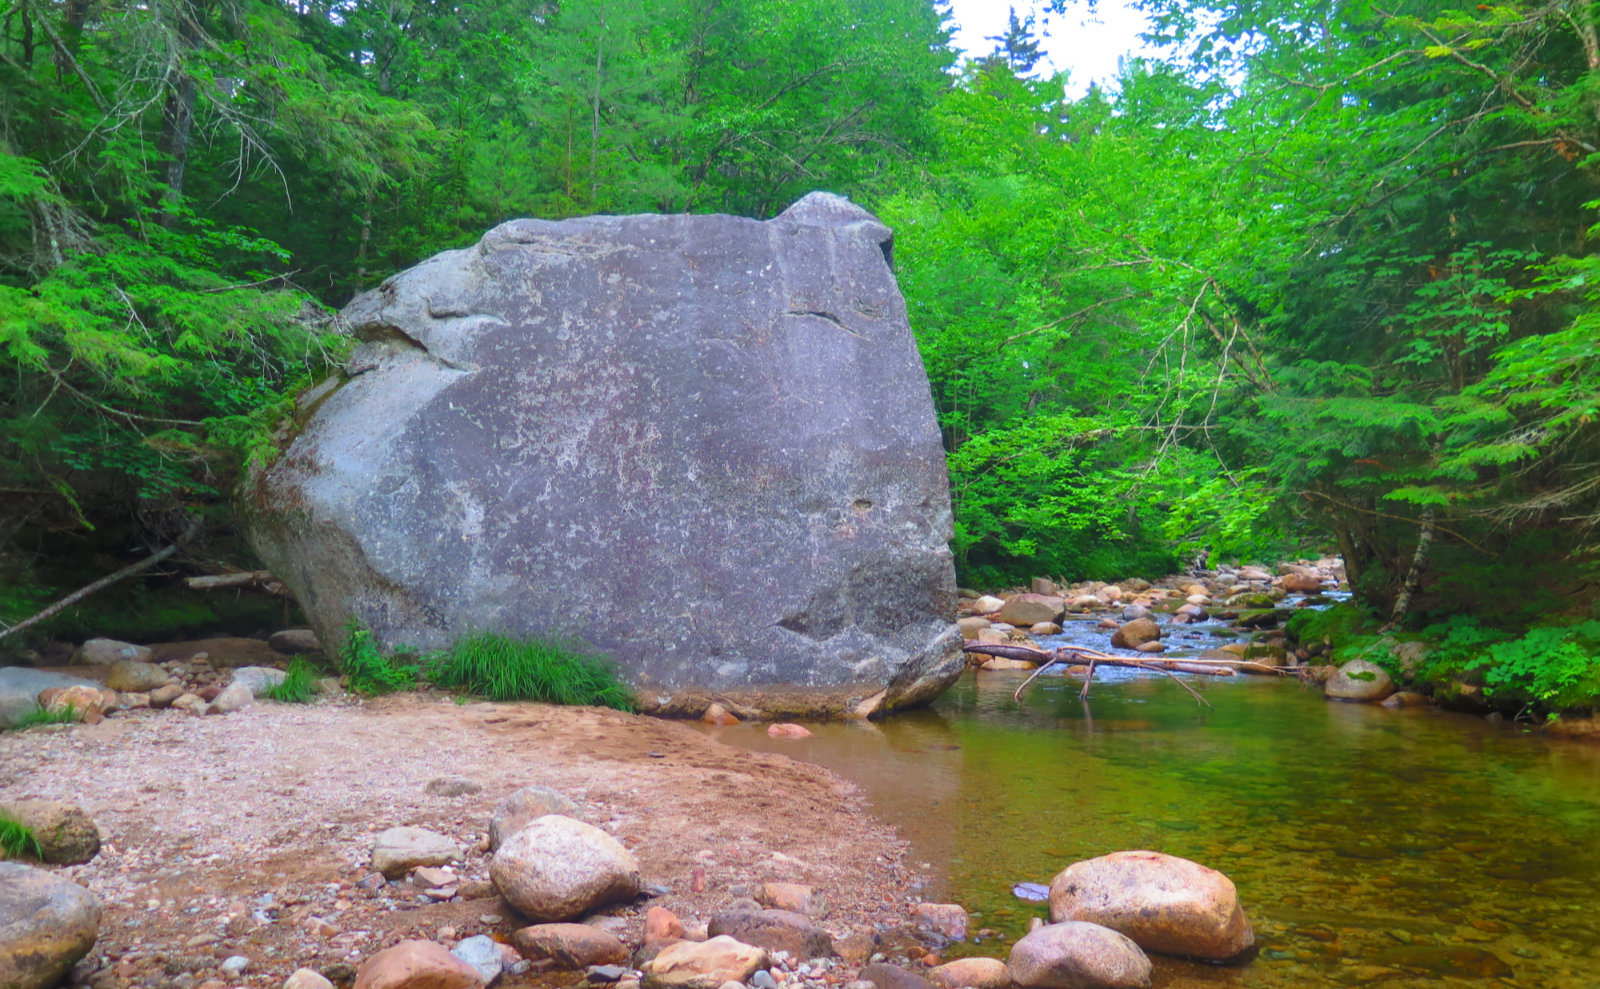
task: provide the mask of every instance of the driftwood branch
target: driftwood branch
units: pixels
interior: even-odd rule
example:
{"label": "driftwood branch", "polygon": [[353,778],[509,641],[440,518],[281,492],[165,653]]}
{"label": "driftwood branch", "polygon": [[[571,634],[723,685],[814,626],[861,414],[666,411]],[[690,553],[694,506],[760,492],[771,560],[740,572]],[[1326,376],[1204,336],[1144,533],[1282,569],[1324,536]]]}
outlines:
{"label": "driftwood branch", "polygon": [[145,570],[172,556],[184,545],[200,534],[203,529],[202,520],[193,517],[183,533],[169,545],[157,551],[146,558],[99,579],[62,598],[29,618],[0,631],[0,640],[50,618],[91,595],[128,577]]}
{"label": "driftwood branch", "polygon": [[258,589],[274,596],[292,598],[292,594],[278,578],[268,571],[257,570],[255,571],[239,571],[220,574],[197,576],[186,578],[185,585],[188,589],[203,591],[240,588]]}
{"label": "driftwood branch", "polygon": [[1248,667],[1282,674],[1282,669],[1248,661],[1137,659],[1109,655],[1085,647],[1068,646],[1046,651],[1024,646],[968,642],[963,648],[967,653],[1038,662],[1040,667],[1020,685],[1013,698],[1019,700],[1024,689],[1053,665],[1088,662],[1089,672],[1079,699],[1087,700],[1089,684],[1097,665],[1137,669],[1164,674],[1184,688],[1202,705],[1212,707],[1199,693],[1174,675],[1180,673],[1214,676],[1235,676],[1239,667]]}

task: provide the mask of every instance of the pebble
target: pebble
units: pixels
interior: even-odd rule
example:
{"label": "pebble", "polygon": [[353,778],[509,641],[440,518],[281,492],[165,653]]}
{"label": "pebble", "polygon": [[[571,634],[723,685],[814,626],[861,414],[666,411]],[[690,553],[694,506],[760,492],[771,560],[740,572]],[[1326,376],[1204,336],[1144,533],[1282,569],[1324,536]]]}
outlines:
{"label": "pebble", "polygon": [[749,980],[749,985],[755,989],[778,989],[778,984],[770,971],[763,969],[754,973]]}
{"label": "pebble", "polygon": [[249,967],[252,959],[242,955],[233,955],[224,960],[221,966],[222,972],[231,978],[236,978],[243,974]]}
{"label": "pebble", "polygon": [[587,967],[586,974],[589,981],[597,983],[613,983],[619,981],[631,971],[623,965],[595,965]]}
{"label": "pebble", "polygon": [[461,940],[450,953],[466,963],[478,972],[485,985],[489,985],[499,978],[504,968],[500,947],[492,938],[486,935],[479,935]]}

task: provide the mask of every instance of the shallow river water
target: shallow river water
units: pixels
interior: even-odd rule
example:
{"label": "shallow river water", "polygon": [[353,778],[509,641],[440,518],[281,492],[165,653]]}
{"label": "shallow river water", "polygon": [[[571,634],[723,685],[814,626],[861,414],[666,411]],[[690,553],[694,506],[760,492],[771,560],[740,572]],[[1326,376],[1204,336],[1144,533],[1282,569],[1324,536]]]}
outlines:
{"label": "shallow river water", "polygon": [[1223,969],[1155,957],[1156,987],[1456,986],[1508,985],[1557,989],[1600,988],[1600,745],[1545,740],[1516,727],[1428,709],[1403,711],[1325,701],[1318,690],[1270,678],[1188,679],[1215,707],[1208,711],[1167,678],[1101,671],[1086,705],[1077,699],[1082,680],[1051,675],[1034,682],[1018,705],[1011,697],[1026,673],[972,672],[928,710],[894,717],[881,724],[815,724],[810,740],[769,739],[758,724],[708,730],[729,742],[821,763],[862,786],[875,813],[897,827],[928,876],[927,898],[959,902],[975,914],[971,929],[991,928],[998,936],[946,953],[999,955],[1047,908],[1012,896],[1015,882],[1045,882],[1072,861],[1122,849],[1152,849],[1194,859],[1233,879],[1263,949],[1254,963]]}

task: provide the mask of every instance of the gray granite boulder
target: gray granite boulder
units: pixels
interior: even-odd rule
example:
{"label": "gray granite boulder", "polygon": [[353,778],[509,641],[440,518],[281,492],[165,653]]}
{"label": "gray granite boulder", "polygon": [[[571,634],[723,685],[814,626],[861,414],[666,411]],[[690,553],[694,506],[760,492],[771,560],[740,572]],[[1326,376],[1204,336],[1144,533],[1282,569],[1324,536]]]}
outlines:
{"label": "gray granite boulder", "polygon": [[97,940],[102,905],[91,891],[51,872],[16,863],[0,862],[0,985],[12,989],[46,989],[57,984],[76,962],[85,956]]}
{"label": "gray granite boulder", "polygon": [[510,221],[488,232],[476,246],[435,256],[355,300],[343,315],[359,341],[347,373],[303,395],[299,430],[281,458],[246,482],[247,536],[269,566],[294,591],[323,643],[336,649],[351,618],[371,627],[379,643],[433,649],[478,629],[578,636],[618,660],[647,710],[697,714],[713,695],[775,713],[868,714],[930,700],[960,675],[947,475],[930,393],[890,263],[892,233],[864,210],[837,196],[813,193],[773,220],[677,215]]}

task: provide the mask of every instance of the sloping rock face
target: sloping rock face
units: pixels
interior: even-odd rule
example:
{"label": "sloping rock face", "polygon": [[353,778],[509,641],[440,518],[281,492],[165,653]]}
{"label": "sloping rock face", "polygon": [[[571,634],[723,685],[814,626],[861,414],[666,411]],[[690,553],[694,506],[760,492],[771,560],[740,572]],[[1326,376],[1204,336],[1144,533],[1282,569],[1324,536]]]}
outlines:
{"label": "sloping rock face", "polygon": [[697,714],[712,693],[773,712],[875,713],[932,699],[960,674],[946,472],[931,397],[890,264],[891,232],[865,211],[834,195],[812,194],[770,222],[722,216],[644,216],[512,221],[488,232],[476,247],[440,254],[355,300],[344,314],[360,341],[348,375],[324,383],[302,399],[303,427],[281,459],[246,484],[248,535],[261,556],[295,592],[324,643],[340,643],[351,617],[370,627],[382,643],[430,648],[477,630],[578,635],[617,659],[650,709]]}

